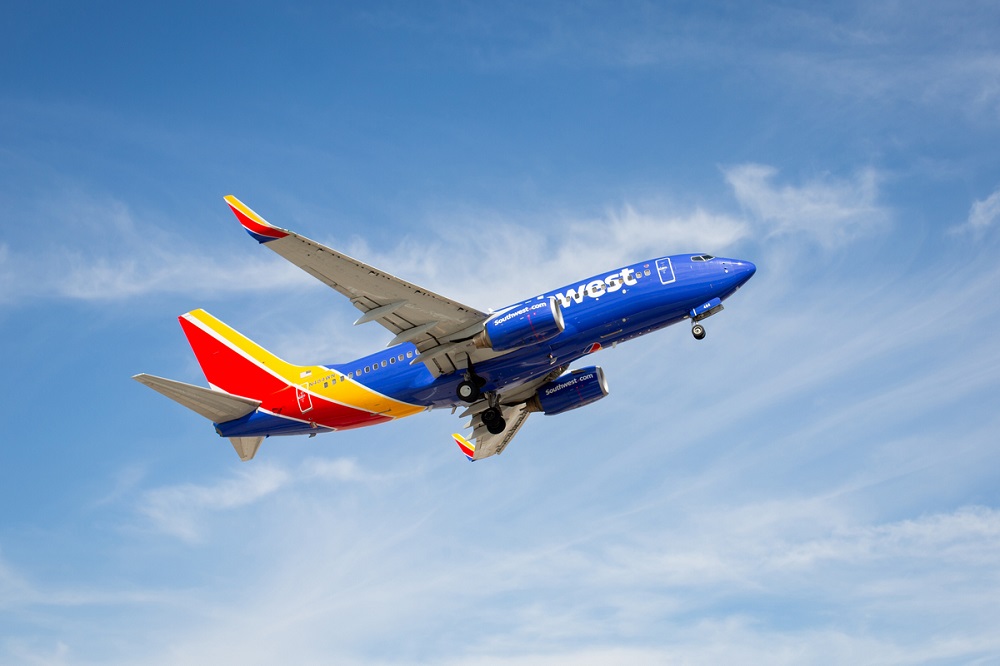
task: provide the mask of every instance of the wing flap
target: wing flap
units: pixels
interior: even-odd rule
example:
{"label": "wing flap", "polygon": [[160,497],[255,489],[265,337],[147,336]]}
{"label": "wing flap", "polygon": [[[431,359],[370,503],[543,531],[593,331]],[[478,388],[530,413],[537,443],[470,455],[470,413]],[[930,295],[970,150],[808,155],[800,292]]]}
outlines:
{"label": "wing flap", "polygon": [[206,388],[147,374],[138,374],[132,378],[216,423],[222,423],[245,416],[258,408],[261,402]]}
{"label": "wing flap", "polygon": [[508,427],[502,433],[495,435],[488,432],[478,415],[473,420],[473,434],[471,438],[473,442],[457,433],[452,436],[462,452],[472,461],[479,460],[502,453],[515,436],[526,420],[530,412],[524,404],[509,406],[502,406],[501,410]]}

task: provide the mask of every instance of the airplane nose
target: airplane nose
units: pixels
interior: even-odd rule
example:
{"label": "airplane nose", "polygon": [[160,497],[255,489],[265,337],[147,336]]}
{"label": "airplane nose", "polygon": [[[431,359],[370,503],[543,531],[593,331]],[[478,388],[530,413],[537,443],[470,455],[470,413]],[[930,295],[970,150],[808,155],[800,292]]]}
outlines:
{"label": "airplane nose", "polygon": [[735,262],[740,285],[744,284],[756,273],[756,266],[752,262],[746,261],[738,261],[740,262]]}

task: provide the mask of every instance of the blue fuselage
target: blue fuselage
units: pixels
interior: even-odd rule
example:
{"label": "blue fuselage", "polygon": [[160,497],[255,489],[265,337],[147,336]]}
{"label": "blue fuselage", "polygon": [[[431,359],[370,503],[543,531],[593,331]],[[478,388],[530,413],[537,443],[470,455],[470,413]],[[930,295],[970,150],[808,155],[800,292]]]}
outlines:
{"label": "blue fuselage", "polygon": [[[724,300],[737,291],[755,273],[756,267],[750,262],[725,258],[683,254],[636,263],[532,298],[500,310],[498,314],[543,300],[556,299],[561,307],[565,328],[560,334],[545,342],[526,346],[475,364],[476,373],[486,381],[483,391],[504,391],[551,373],[554,368],[566,366],[594,351],[643,335],[689,318],[693,310],[717,299]],[[435,377],[422,362],[409,363],[418,353],[413,344],[403,343],[349,363],[327,366],[383,394],[404,402],[436,408],[458,405],[455,388],[464,377],[462,367]]]}

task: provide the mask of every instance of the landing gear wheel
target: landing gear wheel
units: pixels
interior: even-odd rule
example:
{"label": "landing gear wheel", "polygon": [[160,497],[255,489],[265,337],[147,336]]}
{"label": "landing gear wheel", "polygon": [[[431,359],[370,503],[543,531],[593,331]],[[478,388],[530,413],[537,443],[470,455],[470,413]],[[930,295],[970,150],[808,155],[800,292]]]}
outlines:
{"label": "landing gear wheel", "polygon": [[506,426],[506,422],[502,417],[498,417],[497,419],[486,423],[486,426],[489,433],[496,435],[500,434],[505,431]]}
{"label": "landing gear wheel", "polygon": [[699,324],[695,324],[691,330],[693,335],[695,339],[699,340],[703,339],[706,335],[706,331],[704,327]]}
{"label": "landing gear wheel", "polygon": [[456,392],[458,398],[467,403],[472,403],[477,401],[480,397],[481,393],[478,384],[473,380],[463,380],[457,385]]}
{"label": "landing gear wheel", "polygon": [[483,423],[488,425],[502,418],[502,412],[497,408],[492,407],[482,411],[481,418]]}

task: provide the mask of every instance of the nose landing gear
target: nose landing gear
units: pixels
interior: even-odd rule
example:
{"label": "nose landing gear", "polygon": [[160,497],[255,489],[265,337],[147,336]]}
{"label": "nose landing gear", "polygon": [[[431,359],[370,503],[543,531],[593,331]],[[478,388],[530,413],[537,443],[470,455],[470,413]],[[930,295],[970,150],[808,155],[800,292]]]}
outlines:
{"label": "nose landing gear", "polygon": [[706,330],[699,322],[704,319],[717,313],[724,309],[720,298],[716,297],[705,303],[691,310],[688,315],[692,321],[692,334],[695,339],[702,340],[706,335]]}

